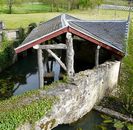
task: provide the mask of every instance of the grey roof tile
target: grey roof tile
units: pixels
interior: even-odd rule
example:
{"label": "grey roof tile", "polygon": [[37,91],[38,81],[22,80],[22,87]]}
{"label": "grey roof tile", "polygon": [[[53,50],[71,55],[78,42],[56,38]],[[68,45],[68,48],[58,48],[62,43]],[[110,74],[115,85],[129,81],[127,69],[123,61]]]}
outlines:
{"label": "grey roof tile", "polygon": [[69,22],[70,25],[76,29],[81,31],[82,32],[86,33],[86,34],[91,36],[104,42],[110,46],[115,47],[120,50],[124,52],[125,52],[125,40],[127,25],[127,21],[102,21],[84,22],[73,21]]}

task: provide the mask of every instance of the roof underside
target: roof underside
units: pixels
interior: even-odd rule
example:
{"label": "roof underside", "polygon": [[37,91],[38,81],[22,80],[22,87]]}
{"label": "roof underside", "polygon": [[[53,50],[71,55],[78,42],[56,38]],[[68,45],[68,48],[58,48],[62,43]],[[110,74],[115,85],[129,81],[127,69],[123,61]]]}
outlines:
{"label": "roof underside", "polygon": [[45,41],[57,36],[66,32],[71,32],[71,30],[69,28],[73,29],[80,33],[101,43],[115,50],[124,54],[126,51],[126,43],[128,28],[128,22],[126,21],[87,21],[78,19],[69,15],[63,14],[61,15],[56,17],[52,19],[47,22],[42,23],[32,31],[19,47],[18,47],[14,50],[18,53],[23,51],[37,44],[39,44]]}

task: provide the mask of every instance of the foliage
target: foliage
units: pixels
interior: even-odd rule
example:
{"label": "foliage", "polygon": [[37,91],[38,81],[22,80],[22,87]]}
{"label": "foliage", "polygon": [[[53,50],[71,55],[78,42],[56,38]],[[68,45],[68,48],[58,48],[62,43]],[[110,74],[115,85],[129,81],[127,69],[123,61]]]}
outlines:
{"label": "foliage", "polygon": [[27,92],[24,94],[19,96],[15,96],[8,100],[1,101],[0,104],[0,130],[13,130],[22,124],[26,123],[30,122],[29,123],[33,124],[43,116],[51,109],[52,105],[56,100],[56,97],[41,96],[40,90],[33,91]]}
{"label": "foliage", "polygon": [[124,104],[123,107],[125,110],[127,112],[133,115],[133,61],[132,63],[133,55],[133,24],[132,22],[130,29],[130,31],[128,43],[128,54],[124,59],[122,63],[122,67],[120,80],[119,85],[119,97],[123,103]]}
{"label": "foliage", "polygon": [[12,79],[5,79],[7,80],[4,79],[0,79],[0,100],[2,100],[12,96],[14,94],[12,92],[14,88],[14,83],[10,80]]}
{"label": "foliage", "polygon": [[3,69],[4,69],[8,66],[12,64],[12,60],[14,55],[13,44],[14,43],[10,41],[10,42],[7,40],[5,36],[3,36],[4,38],[3,37],[3,42],[1,43],[0,52],[0,68]]}
{"label": "foliage", "polygon": [[103,123],[100,125],[98,126],[103,130],[107,130],[107,126],[108,124],[112,124],[116,129],[121,129],[122,130],[122,128],[127,128],[128,130],[132,130],[133,126],[132,124],[125,122],[119,121],[121,120],[114,119],[106,115],[101,115],[101,116],[103,119]]}
{"label": "foliage", "polygon": [[27,33],[25,34],[28,35],[36,26],[37,28],[37,24],[36,23],[32,23],[30,24],[29,24]]}

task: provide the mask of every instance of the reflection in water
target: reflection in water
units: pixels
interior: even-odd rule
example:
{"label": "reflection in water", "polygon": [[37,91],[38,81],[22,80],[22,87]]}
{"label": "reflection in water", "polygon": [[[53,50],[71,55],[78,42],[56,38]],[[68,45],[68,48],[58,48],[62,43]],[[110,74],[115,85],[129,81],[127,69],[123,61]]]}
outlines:
{"label": "reflection in water", "polygon": [[[6,70],[4,72],[0,74],[0,99],[3,99],[8,98],[14,95],[18,95],[23,93],[29,90],[38,89],[39,83],[38,76],[38,72],[37,57],[36,53],[31,53],[33,54],[30,54],[26,57],[20,60],[12,66]],[[58,76],[60,72],[60,65],[55,61],[53,62],[54,80],[58,80]],[[46,67],[43,69],[46,70]]]}
{"label": "reflection in water", "polygon": [[30,90],[38,88],[38,83],[37,66],[37,61],[36,54],[33,54],[26,57],[23,59],[22,59],[6,70],[2,73],[0,75],[0,97],[1,99],[8,98],[13,95],[17,95],[24,92],[28,90]]}

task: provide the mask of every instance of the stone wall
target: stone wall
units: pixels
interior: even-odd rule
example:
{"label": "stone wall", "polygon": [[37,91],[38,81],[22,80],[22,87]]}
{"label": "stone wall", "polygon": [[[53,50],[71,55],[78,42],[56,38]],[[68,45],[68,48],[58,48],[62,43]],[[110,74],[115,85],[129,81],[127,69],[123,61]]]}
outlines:
{"label": "stone wall", "polygon": [[81,118],[89,112],[93,107],[93,106],[101,100],[105,94],[109,94],[115,87],[117,83],[119,72],[120,63],[121,62],[118,61],[114,62],[107,62],[103,64],[98,67],[91,70],[87,70],[79,73],[75,75],[71,83],[65,84],[60,83],[55,87],[46,91],[42,91],[42,94],[47,95],[54,95],[58,97],[59,99],[52,109],[48,114],[38,121],[36,122],[34,127],[28,123],[16,129],[19,130],[28,130],[32,129],[39,130],[49,130],[55,127],[59,124],[68,124],[78,120],[80,118]]}
{"label": "stone wall", "polygon": [[13,41],[19,38],[19,31],[17,30],[5,30],[4,32],[6,37],[9,41]]}

